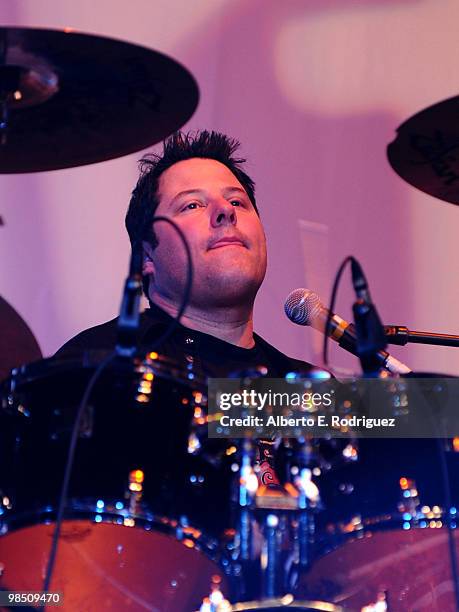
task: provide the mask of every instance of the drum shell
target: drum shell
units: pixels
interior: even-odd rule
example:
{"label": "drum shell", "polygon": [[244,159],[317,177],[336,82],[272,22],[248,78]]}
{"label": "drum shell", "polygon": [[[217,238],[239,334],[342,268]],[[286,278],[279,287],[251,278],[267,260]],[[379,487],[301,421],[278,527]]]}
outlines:
{"label": "drum shell", "polygon": [[[345,608],[358,609],[376,602],[379,593],[386,591],[389,610],[404,612],[408,610],[431,611],[436,612],[454,610],[448,547],[444,513],[444,483],[441,477],[440,451],[444,451],[444,442],[433,439],[359,440],[359,461],[318,479],[325,510],[317,516],[315,558],[308,573],[303,578],[299,593],[303,597],[324,599],[341,603]],[[414,483],[417,493],[415,503],[418,509],[440,507],[433,517],[406,520],[400,479],[409,479]],[[451,474],[457,473],[459,456],[455,453],[447,453],[446,460]],[[458,482],[453,478],[451,491],[453,506],[459,501]],[[457,545],[458,534],[454,531],[454,537]]]}
{"label": "drum shell", "polygon": [[[301,594],[341,603],[345,609],[359,610],[377,601],[379,596],[384,596],[389,610],[396,612],[452,612],[456,611],[448,544],[448,535],[444,516],[438,515],[432,519],[427,518],[408,522],[400,515],[370,518],[359,524],[349,533],[337,533],[330,539],[328,552],[315,561],[307,574],[302,577],[300,588]],[[457,553],[459,553],[459,532],[453,528],[453,536]]]}

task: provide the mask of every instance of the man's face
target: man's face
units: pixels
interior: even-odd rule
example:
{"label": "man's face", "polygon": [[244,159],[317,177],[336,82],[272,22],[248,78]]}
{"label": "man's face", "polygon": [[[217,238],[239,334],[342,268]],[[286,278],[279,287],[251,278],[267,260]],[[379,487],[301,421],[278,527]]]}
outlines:
{"label": "man's face", "polygon": [[[262,224],[243,186],[225,165],[215,160],[194,158],[176,163],[161,175],[158,188],[159,205],[155,214],[170,217],[182,230],[189,244],[193,260],[194,276],[191,305],[202,308],[230,306],[240,304],[251,304],[266,272],[266,242]],[[187,268],[186,254],[178,234],[169,224],[158,222],[153,226],[159,244],[154,250],[148,249],[152,262],[144,265],[144,273],[153,275],[154,283],[153,290],[167,300],[179,305],[182,300]]]}

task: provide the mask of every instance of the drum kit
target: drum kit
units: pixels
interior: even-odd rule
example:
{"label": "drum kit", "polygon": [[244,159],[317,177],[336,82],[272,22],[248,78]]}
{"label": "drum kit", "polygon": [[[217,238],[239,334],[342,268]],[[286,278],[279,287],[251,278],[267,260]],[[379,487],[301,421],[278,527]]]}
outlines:
{"label": "drum kit", "polygon": [[[457,510],[451,503],[444,507],[422,505],[416,482],[401,473],[398,485],[399,503],[391,512],[363,516],[357,511],[344,519],[340,500],[353,492],[353,468],[359,464],[359,444],[350,434],[339,439],[294,438],[270,440],[209,438],[208,385],[190,362],[182,364],[153,352],[113,360],[100,376],[77,424],[78,441],[60,531],[57,557],[48,590],[63,593],[65,610],[150,610],[160,612],[204,612],[304,610],[330,611],[446,611],[456,609],[448,548]],[[34,172],[75,166],[115,158],[159,142],[186,122],[196,108],[199,93],[193,77],[177,62],[161,54],[133,44],[75,32],[19,28],[0,28],[0,173]],[[105,357],[94,350],[80,359],[43,359],[28,327],[7,303],[0,299],[0,321],[9,334],[1,336],[0,397],[0,591],[35,592],[44,588],[70,441],[82,395]],[[424,191],[459,204],[459,174],[455,154],[459,135],[454,132],[459,103],[455,98],[430,108],[404,124],[388,152],[390,162],[401,176]],[[260,463],[269,454],[281,482],[260,476]],[[326,499],[334,512],[327,514]]]}

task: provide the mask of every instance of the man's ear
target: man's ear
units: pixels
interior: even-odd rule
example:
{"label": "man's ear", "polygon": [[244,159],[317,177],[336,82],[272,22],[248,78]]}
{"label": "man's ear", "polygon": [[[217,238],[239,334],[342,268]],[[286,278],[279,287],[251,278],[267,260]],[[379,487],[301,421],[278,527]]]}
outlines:
{"label": "man's ear", "polygon": [[151,246],[148,242],[143,241],[142,245],[143,247],[143,255],[142,274],[145,276],[150,275],[154,275],[155,271],[155,268],[153,260],[153,250]]}

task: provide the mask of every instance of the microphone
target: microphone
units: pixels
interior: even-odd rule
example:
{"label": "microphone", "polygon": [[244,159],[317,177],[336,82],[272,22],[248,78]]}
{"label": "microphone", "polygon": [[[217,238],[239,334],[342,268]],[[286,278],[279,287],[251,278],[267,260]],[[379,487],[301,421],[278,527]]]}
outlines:
{"label": "microphone", "polygon": [[[285,313],[290,320],[299,325],[310,326],[324,334],[329,312],[315,292],[304,288],[300,288],[291,292],[286,299],[284,306]],[[357,356],[357,337],[354,325],[347,322],[332,312],[327,331],[327,335],[347,351]],[[406,374],[412,372],[410,368],[383,350],[379,350],[376,354],[382,367],[395,374]]]}

